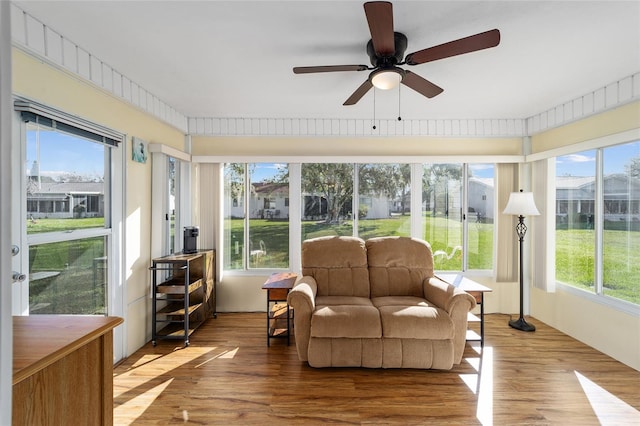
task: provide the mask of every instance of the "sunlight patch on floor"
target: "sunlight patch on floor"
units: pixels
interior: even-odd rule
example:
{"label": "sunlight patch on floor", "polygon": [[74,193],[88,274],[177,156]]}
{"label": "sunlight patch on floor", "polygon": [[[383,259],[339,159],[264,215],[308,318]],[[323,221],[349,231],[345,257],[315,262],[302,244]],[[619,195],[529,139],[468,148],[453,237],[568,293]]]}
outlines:
{"label": "sunlight patch on floor", "polygon": [[486,346],[482,349],[482,357],[479,366],[479,372],[478,376],[479,380],[477,398],[477,407],[476,416],[482,425],[493,425],[493,401],[494,385],[493,380],[494,376],[493,367],[493,348]]}
{"label": "sunlight patch on floor", "polygon": [[208,363],[216,359],[233,359],[236,355],[239,350],[239,348],[235,348],[235,349],[223,352],[210,358],[195,366],[197,368],[199,368]]}
{"label": "sunlight patch on floor", "polygon": [[114,424],[131,424],[145,412],[153,403],[160,394],[175,380],[171,378],[158,385],[118,406],[114,406]]}
{"label": "sunlight patch on floor", "polygon": [[[114,397],[117,397],[161,376],[162,376],[175,369],[217,349],[216,347],[196,347],[192,346],[178,351],[162,355],[145,355],[133,365],[130,369],[123,373],[116,375],[119,379],[118,383],[127,383],[127,386],[114,386]],[[223,354],[228,351],[224,351]]]}
{"label": "sunlight patch on floor", "polygon": [[576,371],[575,372],[584,392],[588,399],[593,410],[601,425],[640,425],[640,412],[633,407]]}

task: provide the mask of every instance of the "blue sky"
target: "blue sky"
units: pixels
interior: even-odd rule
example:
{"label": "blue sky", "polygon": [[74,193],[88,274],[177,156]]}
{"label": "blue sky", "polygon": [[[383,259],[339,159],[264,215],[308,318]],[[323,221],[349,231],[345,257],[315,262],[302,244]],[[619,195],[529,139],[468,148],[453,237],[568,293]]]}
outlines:
{"label": "blue sky", "polygon": [[[55,177],[63,173],[70,173],[90,177],[104,177],[104,164],[105,146],[100,144],[59,132],[40,130],[40,137],[39,144],[40,152],[39,159],[41,175]],[[38,159],[37,152],[36,131],[27,131],[27,159],[26,164],[27,172],[31,170],[34,160]]]}
{"label": "blue sky", "polygon": [[[556,176],[594,176],[596,164],[596,150],[591,150],[559,157],[556,159]],[[621,173],[625,171],[625,165],[629,163],[633,158],[640,157],[640,142],[631,143],[615,146],[604,149],[604,174]]]}

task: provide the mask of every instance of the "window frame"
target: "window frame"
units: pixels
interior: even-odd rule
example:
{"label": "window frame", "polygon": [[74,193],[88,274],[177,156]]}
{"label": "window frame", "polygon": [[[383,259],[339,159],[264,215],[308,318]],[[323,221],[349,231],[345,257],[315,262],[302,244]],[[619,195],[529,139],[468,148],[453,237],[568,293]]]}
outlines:
{"label": "window frame", "polygon": [[[554,159],[561,156],[573,154],[588,150],[604,148],[627,143],[631,143],[640,140],[640,129],[633,129],[570,144],[538,153],[527,155],[525,164],[532,163],[539,160],[547,160]],[[605,295],[601,295],[591,292],[554,280],[553,284],[556,290],[561,291],[633,316],[640,317],[640,305],[636,305],[630,302],[615,298]],[[546,175],[546,186],[548,190],[555,191],[555,170],[553,175]],[[555,207],[547,212],[548,219],[554,222],[553,232],[555,232]],[[553,250],[554,237],[548,238],[546,242],[547,250]],[[551,255],[547,262],[555,268],[555,255]]]}
{"label": "window frame", "polygon": [[[462,165],[463,171],[462,183],[463,209],[468,205],[468,165],[473,164],[490,164],[495,167],[497,163],[495,157],[479,157],[472,162],[466,162],[453,158],[428,157],[412,158],[403,157],[399,158],[389,157],[382,160],[378,158],[364,158],[357,161],[347,158],[327,158],[319,159],[315,163],[345,163],[352,164],[354,176],[353,211],[357,208],[358,196],[358,166],[362,164],[408,164],[411,170],[411,195],[410,200],[412,208],[421,208],[421,182],[423,164],[428,163],[434,164],[456,162]],[[251,276],[262,275],[266,272],[278,272],[284,270],[300,270],[301,230],[302,213],[289,215],[289,268],[248,268],[246,262],[243,268],[235,269],[226,269],[224,263],[221,263],[222,272],[226,275],[235,276]],[[300,207],[304,202],[301,189],[301,168],[304,163],[313,163],[305,158],[287,158],[276,162],[289,164],[289,212],[301,211]],[[497,227],[493,231],[492,269],[467,269],[467,238],[468,214],[464,214],[462,219],[464,244],[462,270],[451,272],[472,273],[476,276],[490,276],[494,274],[496,253],[495,243]],[[222,170],[227,163],[239,163],[245,165],[245,188],[244,195],[239,203],[245,212],[245,235],[248,215],[246,211],[249,207],[248,192],[246,188],[248,181],[248,165],[256,163],[264,163],[275,162],[271,158],[267,161],[263,158],[229,158],[218,160]],[[420,238],[422,226],[420,211],[417,215],[412,211],[410,216],[411,232],[410,236]],[[353,235],[357,235],[358,219],[354,214],[353,221]],[[230,207],[225,206],[226,198],[222,197],[221,213]],[[219,186],[224,192],[225,182],[224,172]],[[501,162],[513,162],[517,159],[506,157]],[[497,197],[494,196],[494,212],[497,212]],[[494,187],[498,183],[494,178]],[[222,253],[227,248],[221,248]]]}

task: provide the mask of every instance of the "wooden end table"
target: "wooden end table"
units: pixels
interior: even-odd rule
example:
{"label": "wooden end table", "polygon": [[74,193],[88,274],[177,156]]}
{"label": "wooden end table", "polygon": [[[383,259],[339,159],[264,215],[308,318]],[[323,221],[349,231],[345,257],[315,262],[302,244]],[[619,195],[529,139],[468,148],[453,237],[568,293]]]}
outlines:
{"label": "wooden end table", "polygon": [[293,311],[287,303],[287,297],[289,292],[293,287],[297,279],[297,274],[288,272],[272,274],[262,286],[262,289],[267,290],[267,343],[270,347],[270,339],[275,338],[286,338],[288,346],[290,343],[290,331],[292,327]]}
{"label": "wooden end table", "polygon": [[479,338],[473,331],[468,330],[467,335],[467,341],[479,341],[482,349],[484,346],[484,293],[492,292],[492,289],[476,282],[459,274],[443,274],[438,274],[437,277],[444,281],[453,285],[465,291],[475,298],[477,304],[480,305],[480,318],[469,312],[469,322],[475,322],[479,321],[480,325],[480,334]]}

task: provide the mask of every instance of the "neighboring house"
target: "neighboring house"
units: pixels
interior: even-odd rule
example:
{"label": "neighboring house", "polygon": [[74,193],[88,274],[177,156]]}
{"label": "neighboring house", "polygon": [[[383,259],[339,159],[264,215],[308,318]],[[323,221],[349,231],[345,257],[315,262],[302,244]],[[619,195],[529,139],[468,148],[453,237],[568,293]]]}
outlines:
{"label": "neighboring house", "polygon": [[469,177],[468,204],[469,221],[474,221],[492,223],[495,217],[494,212],[494,178],[485,178]]}
{"label": "neighboring house", "polygon": [[51,218],[104,217],[104,182],[39,182],[30,180],[27,198],[27,216],[32,219]]}
{"label": "neighboring house", "polygon": [[[581,222],[592,223],[594,211],[594,207],[596,183],[594,177],[558,176],[556,180],[556,217],[557,223],[565,223],[571,220]],[[616,222],[627,219],[631,214],[632,222],[640,221],[640,180],[621,173],[606,175],[603,180],[604,202],[604,215],[605,221]]]}
{"label": "neighboring house", "polygon": [[[257,182],[252,184],[252,191],[249,203],[249,212],[250,218],[255,219],[259,218],[268,219],[276,219],[280,218],[287,219],[289,216],[289,185],[286,183],[271,183]],[[241,197],[234,197],[231,203],[225,203],[227,211],[225,213],[227,217],[240,218],[244,216],[244,199]]]}

